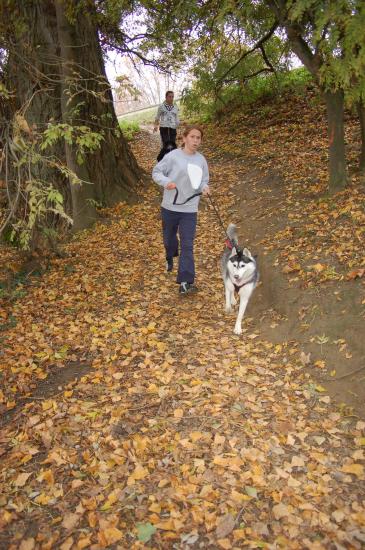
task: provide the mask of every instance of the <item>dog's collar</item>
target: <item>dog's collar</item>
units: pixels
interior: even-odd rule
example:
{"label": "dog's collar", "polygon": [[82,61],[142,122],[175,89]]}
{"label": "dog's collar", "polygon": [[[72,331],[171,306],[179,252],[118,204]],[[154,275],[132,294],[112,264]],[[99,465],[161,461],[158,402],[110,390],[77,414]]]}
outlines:
{"label": "dog's collar", "polygon": [[256,282],[257,278],[257,274],[255,273],[253,277],[247,281],[240,285],[236,285],[236,284],[232,282],[232,283],[234,287],[236,293],[237,291],[237,294],[242,287],[247,285],[253,282]]}
{"label": "dog's collar", "polygon": [[225,242],[226,247],[231,250],[233,249],[233,245],[230,239],[227,239]]}

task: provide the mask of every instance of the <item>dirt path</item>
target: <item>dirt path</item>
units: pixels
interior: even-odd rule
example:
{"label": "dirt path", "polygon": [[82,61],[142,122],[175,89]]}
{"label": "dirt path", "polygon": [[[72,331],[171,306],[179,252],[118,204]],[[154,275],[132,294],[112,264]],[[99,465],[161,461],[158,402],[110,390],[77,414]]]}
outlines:
{"label": "dirt path", "polygon": [[[8,396],[16,379],[22,376],[23,386],[14,386],[14,401],[28,396],[27,405],[19,408],[1,432],[0,449],[2,468],[0,491],[0,547],[13,549],[152,548],[161,549],[216,548],[361,549],[365,541],[364,421],[341,415],[321,386],[313,381],[300,360],[300,349],[294,341],[273,342],[261,334],[262,319],[251,302],[242,337],[233,336],[234,317],[223,313],[223,295],[218,266],[223,241],[220,227],[207,206],[201,209],[197,245],[198,295],[179,298],[173,275],[164,273],[157,189],[150,187],[139,205],[117,208],[106,222],[67,246],[68,258],[56,262],[52,269],[13,311],[17,326],[7,332],[2,360]],[[228,218],[239,219],[234,190],[238,173],[231,163],[211,162],[216,199]],[[77,381],[57,381],[58,387],[32,400],[32,384],[48,375],[52,366],[62,367],[77,359],[91,368]],[[135,148],[141,162],[150,171],[156,147],[156,137],[145,134]],[[23,330],[16,349],[10,346],[19,328]],[[258,288],[256,300],[260,300],[263,286]],[[278,322],[273,312],[272,324]]]}

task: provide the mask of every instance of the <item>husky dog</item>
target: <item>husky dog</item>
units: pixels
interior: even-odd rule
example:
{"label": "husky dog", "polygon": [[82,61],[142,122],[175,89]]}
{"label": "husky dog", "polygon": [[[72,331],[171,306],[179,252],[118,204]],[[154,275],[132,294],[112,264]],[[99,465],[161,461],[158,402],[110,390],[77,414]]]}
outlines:
{"label": "husky dog", "polygon": [[259,275],[255,259],[247,248],[239,249],[236,227],[233,223],[228,225],[227,232],[229,239],[226,243],[227,246],[221,258],[221,267],[225,290],[225,308],[226,312],[230,312],[232,306],[237,303],[235,293],[239,295],[240,300],[238,313],[234,329],[234,333],[238,335],[242,334],[242,329],[241,325],[247,304],[259,279]]}

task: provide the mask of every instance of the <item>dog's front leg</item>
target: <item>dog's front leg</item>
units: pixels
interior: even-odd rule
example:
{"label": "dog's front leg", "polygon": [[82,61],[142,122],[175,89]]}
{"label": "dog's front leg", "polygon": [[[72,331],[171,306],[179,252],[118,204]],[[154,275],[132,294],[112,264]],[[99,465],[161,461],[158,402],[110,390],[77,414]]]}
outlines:
{"label": "dog's front leg", "polygon": [[231,311],[231,290],[227,287],[229,286],[225,285],[225,309],[226,313],[230,313]]}
{"label": "dog's front leg", "polygon": [[[242,332],[242,321],[248,302],[249,298],[253,289],[245,287],[241,289],[239,294],[240,296],[240,300],[239,309],[234,329],[234,334],[240,335]],[[251,285],[247,285],[250,286],[251,288]]]}

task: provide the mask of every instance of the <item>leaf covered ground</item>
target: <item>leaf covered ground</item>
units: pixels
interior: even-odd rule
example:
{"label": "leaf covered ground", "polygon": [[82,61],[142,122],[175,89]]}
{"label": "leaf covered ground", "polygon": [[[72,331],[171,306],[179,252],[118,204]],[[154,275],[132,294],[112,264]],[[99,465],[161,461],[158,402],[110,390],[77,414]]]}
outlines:
{"label": "leaf covered ground", "polygon": [[[365,422],[360,418],[343,414],[321,385],[311,378],[296,341],[275,343],[262,336],[254,307],[249,310],[242,337],[233,336],[234,317],[224,315],[222,286],[218,266],[224,238],[209,206],[202,206],[196,248],[199,294],[179,298],[173,274],[165,274],[160,228],[158,190],[151,186],[143,191],[138,205],[121,205],[108,213],[105,220],[65,246],[66,258],[54,260],[48,272],[24,287],[24,294],[5,309],[6,330],[1,333],[2,410],[4,414],[0,442],[0,547],[23,550],[124,548],[187,549],[205,548],[361,549],[365,543]],[[213,193],[224,214],[239,219],[236,188],[240,177],[232,162],[232,148],[222,151],[229,138],[222,127],[210,132],[210,151]],[[150,173],[158,145],[156,138],[143,132],[133,147],[140,162]],[[298,270],[283,273],[285,277],[299,276],[307,285],[324,271],[313,269],[313,276]],[[356,246],[351,265],[342,256],[344,273],[359,266]],[[339,199],[346,202],[358,192],[356,184]],[[299,262],[293,238],[293,252],[278,251],[294,255],[287,262]],[[267,159],[263,143],[255,148]]]}

